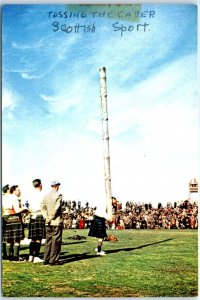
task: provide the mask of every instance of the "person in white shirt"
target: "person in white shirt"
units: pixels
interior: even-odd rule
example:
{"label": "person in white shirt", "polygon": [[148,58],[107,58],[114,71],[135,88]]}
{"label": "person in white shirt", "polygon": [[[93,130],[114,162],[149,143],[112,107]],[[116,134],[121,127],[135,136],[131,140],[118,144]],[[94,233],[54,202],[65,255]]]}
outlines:
{"label": "person in white shirt", "polygon": [[[10,192],[10,186],[11,185],[7,184],[2,188],[2,217],[3,217],[5,213],[5,209],[4,205],[8,204],[6,203],[8,198],[9,198]],[[2,256],[3,260],[6,260],[7,258],[6,247],[6,243],[4,239],[2,241]]]}
{"label": "person in white shirt", "polygon": [[20,241],[25,238],[24,237],[24,229],[22,219],[22,213],[26,213],[29,211],[21,205],[20,196],[21,196],[21,192],[18,186],[19,185],[13,185],[10,189],[10,194],[3,198],[3,207],[4,211],[3,220],[3,239],[6,243],[6,250],[7,258],[12,261],[17,261],[19,262],[26,261],[19,256],[20,245]]}
{"label": "person in white shirt", "polygon": [[97,244],[97,248],[94,250],[98,253],[96,254],[102,256],[106,254],[102,249],[102,245],[104,240],[107,236],[106,229],[106,220],[111,220],[112,218],[106,211],[106,209],[105,204],[101,203],[101,207],[100,205],[96,210],[94,214],[93,220],[91,222],[91,226],[89,231],[88,236],[90,236],[98,238]]}
{"label": "person in white shirt", "polygon": [[28,225],[28,239],[32,239],[31,240],[29,247],[29,262],[38,263],[43,263],[43,260],[39,257],[42,239],[45,239],[45,221],[41,212],[41,204],[44,194],[42,190],[42,183],[40,179],[36,179],[32,182],[34,189],[34,191],[31,196],[29,200],[30,208],[29,206],[30,214],[30,221]]}

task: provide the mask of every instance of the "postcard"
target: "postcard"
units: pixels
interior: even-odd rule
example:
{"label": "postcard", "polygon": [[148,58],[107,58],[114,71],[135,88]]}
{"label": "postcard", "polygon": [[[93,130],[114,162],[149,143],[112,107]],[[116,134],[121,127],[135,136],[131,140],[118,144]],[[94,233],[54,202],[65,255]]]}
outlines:
{"label": "postcard", "polygon": [[[44,4],[6,4],[2,6],[2,186],[19,186],[22,205],[29,207],[34,179],[41,179],[44,192],[48,193],[54,185],[58,187],[64,204],[65,219],[71,219],[64,228],[60,256],[63,264],[52,269],[40,263],[36,264],[30,262],[29,218],[25,217],[25,236],[29,241],[28,245],[21,244],[21,251],[24,264],[3,261],[3,296],[26,297],[157,297],[161,296],[176,297],[197,296],[198,290],[197,244],[198,192],[198,88],[197,65],[197,4],[150,3],[136,4]],[[101,249],[97,247],[97,253],[108,252],[103,258],[94,251],[96,243],[88,233],[95,210],[100,208],[106,210],[106,204],[115,217],[107,228],[109,235],[114,235],[115,241],[105,241]],[[74,234],[86,238],[82,241],[73,242],[67,239]],[[40,243],[40,259],[44,261],[46,245]],[[10,243],[6,232],[4,242]],[[53,226],[58,223],[47,223]]]}

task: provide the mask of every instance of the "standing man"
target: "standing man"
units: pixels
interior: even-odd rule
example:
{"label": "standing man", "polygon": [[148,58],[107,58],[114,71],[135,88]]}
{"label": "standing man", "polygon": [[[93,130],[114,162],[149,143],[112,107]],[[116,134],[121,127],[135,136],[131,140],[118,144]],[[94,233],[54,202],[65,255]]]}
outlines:
{"label": "standing man", "polygon": [[45,221],[41,211],[41,204],[43,199],[42,184],[41,180],[39,179],[34,179],[32,183],[34,188],[35,188],[34,192],[31,197],[29,202],[30,206],[30,221],[28,225],[28,239],[32,239],[31,240],[29,247],[29,262],[37,263],[41,263],[44,261],[43,260],[39,258],[39,256],[41,245],[42,239],[46,238],[45,237]]}
{"label": "standing man", "polygon": [[5,202],[3,204],[4,209],[3,224],[3,238],[6,243],[6,250],[8,259],[12,261],[16,261],[20,262],[25,261],[19,255],[20,245],[20,241],[25,238],[24,237],[24,228],[22,220],[22,213],[27,213],[28,211],[26,208],[22,207],[20,198],[21,192],[18,186],[19,185],[15,185],[10,188],[10,194],[7,198]]}
{"label": "standing man", "polygon": [[60,185],[60,181],[55,180],[50,183],[52,188],[49,193],[44,196],[42,203],[41,208],[44,219],[45,217],[46,229],[46,240],[44,248],[44,264],[55,265],[60,264],[59,259],[61,249],[62,237],[63,223],[62,212],[61,207],[62,209],[62,195],[58,192]]}
{"label": "standing man", "polygon": [[[9,200],[10,191],[10,187],[8,183],[7,185],[5,185],[2,189],[2,216],[4,216],[5,212],[4,204],[5,206],[8,198]],[[2,239],[2,256],[3,260],[7,259],[6,247],[6,243],[4,239]]]}

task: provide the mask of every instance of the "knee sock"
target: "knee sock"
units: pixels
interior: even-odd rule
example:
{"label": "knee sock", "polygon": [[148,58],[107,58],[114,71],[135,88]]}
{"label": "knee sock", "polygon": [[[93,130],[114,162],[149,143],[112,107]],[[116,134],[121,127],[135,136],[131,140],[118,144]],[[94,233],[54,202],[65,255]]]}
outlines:
{"label": "knee sock", "polygon": [[14,256],[15,258],[19,257],[19,251],[20,245],[18,244],[14,244]]}
{"label": "knee sock", "polygon": [[7,242],[6,247],[6,253],[8,258],[10,259],[13,255],[13,245],[12,244],[8,244]]}
{"label": "knee sock", "polygon": [[98,239],[98,243],[97,246],[98,252],[101,252],[102,245],[103,243],[103,239]]}
{"label": "knee sock", "polygon": [[6,259],[7,255],[6,248],[6,244],[4,241],[2,244],[3,250],[2,248],[3,259]]}
{"label": "knee sock", "polygon": [[29,254],[30,256],[34,256],[35,252],[35,245],[36,243],[31,241],[29,247]]}
{"label": "knee sock", "polygon": [[40,247],[41,249],[41,243],[36,242],[35,245],[35,256],[38,257],[39,257]]}

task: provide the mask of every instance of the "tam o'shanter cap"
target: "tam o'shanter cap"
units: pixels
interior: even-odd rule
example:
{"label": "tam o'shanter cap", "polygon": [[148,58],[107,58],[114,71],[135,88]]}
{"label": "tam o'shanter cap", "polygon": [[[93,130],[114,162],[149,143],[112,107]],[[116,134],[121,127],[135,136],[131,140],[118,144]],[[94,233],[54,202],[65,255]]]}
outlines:
{"label": "tam o'shanter cap", "polygon": [[51,186],[60,185],[61,185],[59,181],[55,180],[54,180],[52,181],[51,182]]}

